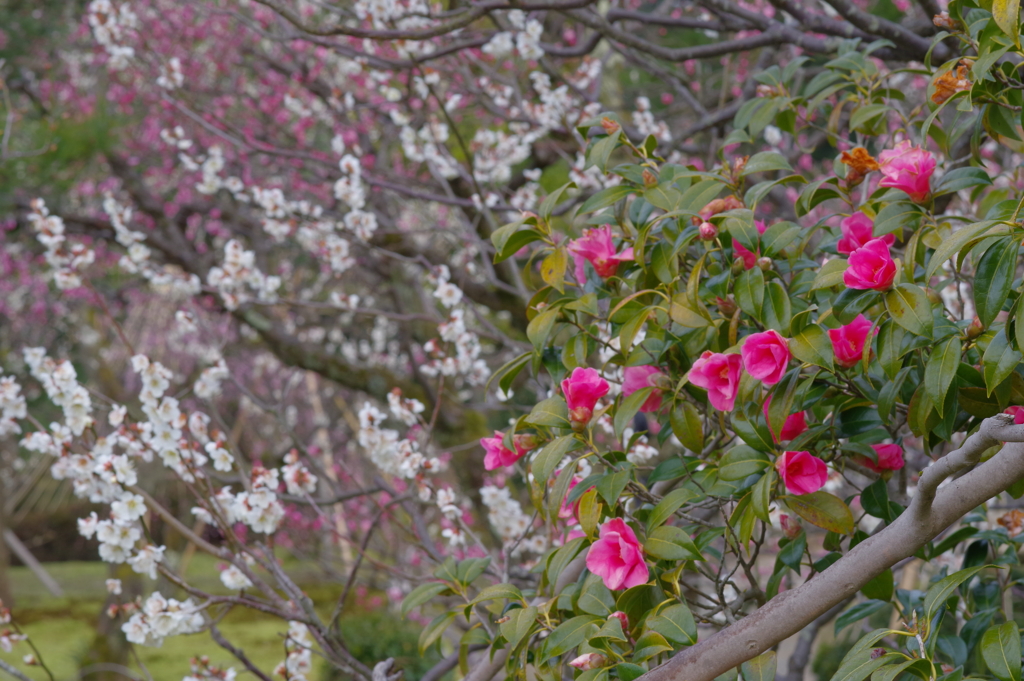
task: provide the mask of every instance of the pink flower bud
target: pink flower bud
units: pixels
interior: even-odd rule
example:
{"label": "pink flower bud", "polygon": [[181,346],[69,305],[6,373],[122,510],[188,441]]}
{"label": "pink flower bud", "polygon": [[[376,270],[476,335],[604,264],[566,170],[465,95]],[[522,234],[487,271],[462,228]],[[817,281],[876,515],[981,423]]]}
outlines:
{"label": "pink flower bud", "polygon": [[570,420],[574,425],[578,423],[586,425],[590,420],[597,402],[608,393],[610,387],[607,381],[601,377],[595,369],[590,368],[576,367],[569,378],[562,381],[561,386],[569,411]]}
{"label": "pink flower bud", "polygon": [[702,222],[699,227],[699,234],[701,239],[707,241],[711,241],[717,238],[719,230],[717,226],[709,222]]}

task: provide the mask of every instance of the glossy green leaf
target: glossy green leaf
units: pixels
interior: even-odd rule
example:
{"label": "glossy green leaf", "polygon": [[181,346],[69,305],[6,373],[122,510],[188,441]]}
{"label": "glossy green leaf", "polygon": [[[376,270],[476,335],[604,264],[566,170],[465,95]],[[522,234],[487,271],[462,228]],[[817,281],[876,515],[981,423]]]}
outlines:
{"label": "glossy green leaf", "polygon": [[931,303],[923,289],[913,284],[904,283],[897,286],[885,295],[885,301],[886,307],[893,319],[901,326],[912,333],[921,336],[932,337],[933,317]]}
{"label": "glossy green leaf", "polygon": [[824,368],[830,371],[834,370],[834,358],[832,344],[825,329],[815,324],[810,324],[793,338],[789,340],[789,348],[794,357],[803,362]]}
{"label": "glossy green leaf", "polygon": [[987,566],[975,566],[955,573],[948,576],[929,588],[925,595],[924,603],[925,619],[930,622],[938,610],[950,597],[959,586],[973,577]]}
{"label": "glossy green leaf", "polygon": [[775,651],[769,650],[754,658],[741,664],[741,670],[745,681],[774,681],[777,670],[777,656]]}
{"label": "glossy green leaf", "polygon": [[961,346],[959,337],[952,337],[934,349],[927,363],[924,378],[925,389],[939,415],[942,417],[946,395],[956,375],[960,360]]}
{"label": "glossy green leaf", "polygon": [[1017,264],[1018,240],[1009,237],[992,244],[980,259],[977,265],[973,291],[978,316],[984,326],[989,327],[1003,307],[1011,289]]}
{"label": "glossy green leaf", "polygon": [[823,529],[840,534],[849,534],[853,532],[854,524],[852,513],[847,505],[839,498],[822,490],[814,493],[796,496],[792,495],[784,497],[785,503],[799,516],[810,523]]}
{"label": "glossy green leaf", "polygon": [[653,387],[645,387],[622,399],[617,408],[615,414],[613,421],[614,432],[617,439],[621,439],[623,431],[628,427],[632,425],[634,418],[654,389]]}
{"label": "glossy green leaf", "polygon": [[[997,386],[1007,379],[1010,375],[1020,364],[1022,360],[1022,354],[1011,346],[1006,337],[1005,329],[999,329],[989,343],[983,357],[983,372],[987,393],[990,396]],[[1018,319],[1018,323],[1024,323],[1024,320]]]}
{"label": "glossy green leaf", "polygon": [[770,462],[766,454],[745,445],[739,445],[734,447],[722,457],[719,466],[719,478],[726,481],[742,480],[749,476],[760,472],[769,466]]}
{"label": "glossy green leaf", "polygon": [[557,438],[549,443],[538,452],[531,463],[531,470],[536,481],[541,484],[546,484],[556,467],[569,452],[582,446],[575,435],[566,435]]}
{"label": "glossy green leaf", "polygon": [[999,626],[988,629],[983,636],[981,642],[981,649],[983,658],[990,671],[1001,681],[1021,681],[1021,635],[1015,622],[1009,621]]}
{"label": "glossy green leaf", "polygon": [[678,527],[662,525],[650,533],[643,545],[645,552],[658,559],[671,560],[703,560],[701,553],[687,533]]}
{"label": "glossy green leaf", "polygon": [[507,641],[510,649],[514,649],[532,629],[536,622],[538,611],[537,606],[531,606],[524,608],[517,608],[511,609],[505,614],[509,619],[500,625],[501,634]]}
{"label": "glossy green leaf", "polygon": [[674,515],[677,510],[690,501],[698,497],[697,493],[687,488],[677,488],[666,495],[651,511],[647,521],[647,529],[649,533],[661,525]]}
{"label": "glossy green leaf", "polygon": [[415,588],[403,599],[400,611],[403,618],[407,616],[410,611],[428,602],[442,593],[450,589],[449,585],[444,583],[428,583]]}
{"label": "glossy green leaf", "polygon": [[704,441],[703,426],[700,415],[695,406],[687,401],[680,401],[670,414],[670,424],[673,432],[687,450],[699,454],[703,451]]}
{"label": "glossy green leaf", "polygon": [[437,616],[428,623],[421,632],[418,643],[418,647],[420,655],[424,654],[428,648],[440,638],[456,617],[456,612],[447,612]]}
{"label": "glossy green leaf", "polygon": [[599,619],[592,615],[581,615],[567,620],[554,629],[545,641],[542,655],[540,656],[542,660],[561,655],[578,646],[588,638],[588,634],[597,630]]}
{"label": "glossy green leaf", "polygon": [[696,624],[692,614],[685,603],[676,603],[666,608],[647,620],[647,627],[665,637],[668,641],[687,646],[693,645],[697,642],[698,634]]}
{"label": "glossy green leaf", "polygon": [[528,423],[539,426],[558,427],[566,428],[570,427],[567,404],[564,398],[560,396],[555,396],[546,399],[535,405],[526,419]]}

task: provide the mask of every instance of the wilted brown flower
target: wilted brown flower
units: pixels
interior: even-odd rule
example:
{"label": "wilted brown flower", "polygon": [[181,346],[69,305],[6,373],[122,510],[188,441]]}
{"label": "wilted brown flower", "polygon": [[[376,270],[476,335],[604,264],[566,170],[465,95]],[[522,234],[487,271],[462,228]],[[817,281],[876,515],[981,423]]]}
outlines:
{"label": "wilted brown flower", "polygon": [[950,17],[948,11],[944,11],[933,17],[933,24],[939,28],[951,31],[957,30],[958,26],[958,22]]}
{"label": "wilted brown flower", "polygon": [[934,79],[933,83],[935,90],[931,98],[935,104],[941,104],[959,92],[971,89],[972,84],[968,77],[968,65],[962,60],[955,69],[951,69]]}
{"label": "wilted brown flower", "polygon": [[849,152],[843,152],[840,160],[850,168],[845,179],[846,185],[850,188],[856,187],[861,183],[868,172],[879,169],[879,164],[867,151],[864,147],[856,147]]}
{"label": "wilted brown flower", "polygon": [[1015,536],[1021,533],[1024,528],[1024,512],[1018,509],[1014,509],[1004,514],[996,521],[1001,525],[1006,528],[1010,536]]}

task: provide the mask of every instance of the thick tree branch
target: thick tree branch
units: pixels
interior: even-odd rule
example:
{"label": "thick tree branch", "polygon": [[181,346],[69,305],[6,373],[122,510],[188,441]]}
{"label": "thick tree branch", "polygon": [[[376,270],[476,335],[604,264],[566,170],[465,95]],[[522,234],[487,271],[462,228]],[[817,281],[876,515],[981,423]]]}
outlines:
{"label": "thick tree branch", "polygon": [[[1004,491],[1024,474],[1024,426],[1012,426],[1012,417],[1000,415],[983,421],[978,434],[967,439],[962,447],[930,466],[922,475],[918,493],[907,510],[889,527],[859,544],[827,570],[796,588],[781,594],[741,621],[682,651],[666,663],[642,676],[643,681],[710,681],[798,632],[836,605],[853,595],[869,581],[901,560],[912,555],[968,512]],[[975,464],[985,451],[1001,441],[1011,442],[988,461],[947,484],[941,493],[934,492],[943,481]]]}

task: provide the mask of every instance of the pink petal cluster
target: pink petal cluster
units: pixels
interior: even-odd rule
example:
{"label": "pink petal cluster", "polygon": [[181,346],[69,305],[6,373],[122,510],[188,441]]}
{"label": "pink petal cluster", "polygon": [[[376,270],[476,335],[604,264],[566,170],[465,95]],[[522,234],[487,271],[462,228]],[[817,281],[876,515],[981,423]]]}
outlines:
{"label": "pink petal cluster", "polygon": [[795,495],[809,494],[819,490],[826,483],[828,476],[827,465],[819,458],[812,455],[806,451],[787,451],[776,460],[776,468],[787,489]]}
{"label": "pink petal cluster", "polygon": [[890,254],[889,247],[883,239],[873,239],[849,255],[847,269],[844,273],[844,284],[852,289],[866,290],[871,289],[881,291],[889,288],[896,277],[896,266]]}
{"label": "pink petal cluster", "polygon": [[895,471],[904,467],[903,450],[899,445],[892,444],[871,445],[877,456],[877,461],[873,461],[866,457],[858,457],[858,463],[876,472],[881,473],[887,471]]}
{"label": "pink petal cluster", "polygon": [[593,368],[576,367],[569,378],[563,380],[561,384],[562,391],[567,403],[571,422],[585,424],[589,422],[593,414],[593,410],[598,400],[608,394],[610,386],[608,382]]}
{"label": "pink petal cluster", "polygon": [[[850,254],[861,248],[874,238],[873,233],[874,221],[861,211],[841,220],[840,227],[842,235],[837,244],[837,251],[842,254]],[[892,245],[895,240],[894,234],[888,234],[879,238],[887,245]]]}
{"label": "pink petal cluster", "polygon": [[[733,240],[734,255],[742,258],[745,269],[749,270],[753,268],[757,265],[757,261],[760,255],[759,248],[756,254],[750,251],[737,241]],[[765,222],[758,220],[754,222],[759,234],[764,234],[767,228]]]}
{"label": "pink petal cluster", "polygon": [[911,200],[919,203],[924,201],[930,193],[930,179],[936,167],[936,161],[932,154],[926,150],[912,145],[909,140],[903,140],[894,149],[884,151],[879,155],[878,160],[883,177],[879,186],[899,189],[907,193]]}
{"label": "pink petal cluster", "polygon": [[[787,441],[791,440],[797,437],[808,429],[806,421],[806,412],[802,411],[788,416],[782,427],[781,432],[777,434],[773,431],[771,433],[774,442]],[[770,395],[765,401],[763,409],[766,420],[768,420],[768,413],[772,399]]]}
{"label": "pink petal cluster", "polygon": [[695,385],[707,390],[710,403],[716,409],[723,411],[732,411],[738,390],[742,365],[741,355],[716,353],[705,351],[699,359],[695,361],[689,373],[689,381]]}
{"label": "pink petal cluster", "polygon": [[1018,406],[1010,406],[1003,412],[1014,416],[1014,425],[1024,425],[1024,407]]}
{"label": "pink petal cluster", "polygon": [[836,329],[829,329],[827,333],[832,343],[833,351],[836,361],[840,366],[849,368],[854,366],[863,359],[863,352],[868,343],[868,336],[873,325],[871,321],[862,315],[858,315],[851,323]]}
{"label": "pink petal cluster", "polygon": [[606,587],[611,590],[626,589],[643,584],[648,580],[648,567],[645,562],[642,548],[633,530],[620,518],[613,518],[600,527],[599,538],[589,549],[586,559],[587,568],[602,579]]}
{"label": "pink petal cluster", "polygon": [[656,388],[651,393],[640,408],[640,412],[654,412],[661,408],[663,393],[659,388],[660,378],[666,375],[656,367],[645,365],[645,366],[625,367],[622,388],[623,396],[628,397],[639,390],[649,387]]}
{"label": "pink petal cluster", "polygon": [[791,356],[787,340],[774,330],[769,330],[764,332],[752,334],[745,339],[741,352],[744,367],[748,374],[754,378],[760,380],[766,385],[773,385],[779,382],[784,375]]}
{"label": "pink petal cluster", "polygon": [[504,434],[495,430],[494,437],[483,438],[479,441],[485,451],[485,457],[484,461],[485,469],[489,471],[501,467],[511,466],[526,454],[529,450],[522,447],[515,443],[515,452],[504,446],[503,441]]}
{"label": "pink petal cluster", "polygon": [[581,283],[585,281],[586,277],[584,262],[589,261],[599,276],[606,279],[615,274],[620,262],[631,261],[635,258],[631,246],[620,253],[616,253],[613,241],[611,225],[606,225],[602,227],[584,230],[583,236],[570,242],[567,250],[574,255],[574,269],[577,281]]}

